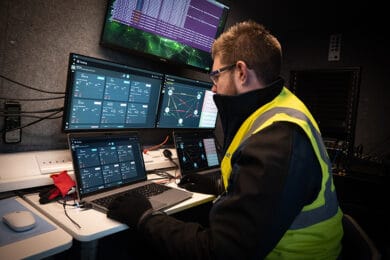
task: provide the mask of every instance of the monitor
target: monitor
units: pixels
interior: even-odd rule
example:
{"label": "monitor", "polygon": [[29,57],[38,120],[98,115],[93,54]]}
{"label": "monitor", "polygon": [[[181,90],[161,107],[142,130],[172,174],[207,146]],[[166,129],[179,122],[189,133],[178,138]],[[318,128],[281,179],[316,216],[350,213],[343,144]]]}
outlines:
{"label": "monitor", "polygon": [[212,83],[193,79],[166,74],[164,78],[164,81],[161,93],[157,124],[155,125],[159,128],[189,128],[196,129],[200,128],[207,129],[215,129],[218,111],[213,99],[213,92],[211,91]]}
{"label": "monitor", "polygon": [[161,61],[188,66],[203,71],[210,71],[212,63],[211,56],[211,46],[213,42],[221,33],[224,29],[227,18],[229,7],[214,0],[139,0],[135,1],[119,0],[109,0],[108,4],[103,28],[101,36],[101,44],[104,46],[139,54]]}
{"label": "monitor", "polygon": [[220,169],[220,161],[218,153],[218,148],[215,136],[213,131],[197,131],[175,130],[173,133],[174,142],[180,167],[181,175],[183,176],[187,174],[194,173],[202,173],[206,171],[208,172],[213,169]]}
{"label": "monitor", "polygon": [[66,132],[100,130],[119,130],[137,128],[154,128],[156,115],[158,107],[158,102],[162,84],[163,74],[153,71],[128,66],[104,60],[73,53],[69,55],[68,75],[63,117],[63,131]]}

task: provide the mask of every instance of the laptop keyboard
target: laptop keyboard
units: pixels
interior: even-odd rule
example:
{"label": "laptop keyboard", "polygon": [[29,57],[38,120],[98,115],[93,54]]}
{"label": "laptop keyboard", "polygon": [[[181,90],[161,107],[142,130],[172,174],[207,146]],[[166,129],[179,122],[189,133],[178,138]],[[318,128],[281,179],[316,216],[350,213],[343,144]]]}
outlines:
{"label": "laptop keyboard", "polygon": [[110,203],[116,198],[120,196],[144,196],[148,198],[159,194],[171,188],[167,186],[159,184],[154,183],[150,183],[133,189],[128,191],[126,191],[109,196],[97,199],[93,201],[94,203],[98,204],[107,208]]}

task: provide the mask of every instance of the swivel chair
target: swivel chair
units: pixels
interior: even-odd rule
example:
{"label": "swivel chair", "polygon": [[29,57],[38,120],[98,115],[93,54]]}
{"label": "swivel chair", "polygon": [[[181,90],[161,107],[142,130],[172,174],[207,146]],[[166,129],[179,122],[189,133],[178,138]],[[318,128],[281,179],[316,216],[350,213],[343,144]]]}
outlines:
{"label": "swivel chair", "polygon": [[371,239],[357,222],[348,214],[344,214],[342,221],[344,231],[344,235],[342,241],[342,247],[343,245],[342,254],[342,260],[381,260],[381,255],[374,243]]}

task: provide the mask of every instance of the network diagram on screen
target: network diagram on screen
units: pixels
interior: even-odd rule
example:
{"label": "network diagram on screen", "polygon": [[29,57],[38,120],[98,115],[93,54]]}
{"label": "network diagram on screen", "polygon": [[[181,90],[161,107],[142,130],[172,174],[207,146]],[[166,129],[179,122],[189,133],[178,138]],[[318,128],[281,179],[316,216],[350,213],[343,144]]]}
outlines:
{"label": "network diagram on screen", "polygon": [[210,90],[211,84],[209,83],[192,80],[170,75],[166,75],[162,92],[159,116],[157,127],[168,128],[214,128],[215,126],[217,115],[217,109],[213,100],[213,94]]}
{"label": "network diagram on screen", "polygon": [[168,87],[166,88],[168,98],[166,99],[167,104],[163,104],[163,112],[166,118],[166,121],[174,121],[170,124],[176,124],[180,126],[184,125],[185,120],[190,120],[194,122],[200,119],[200,113],[201,105],[204,99],[203,92],[191,89],[189,89],[185,92],[177,91],[175,87]]}

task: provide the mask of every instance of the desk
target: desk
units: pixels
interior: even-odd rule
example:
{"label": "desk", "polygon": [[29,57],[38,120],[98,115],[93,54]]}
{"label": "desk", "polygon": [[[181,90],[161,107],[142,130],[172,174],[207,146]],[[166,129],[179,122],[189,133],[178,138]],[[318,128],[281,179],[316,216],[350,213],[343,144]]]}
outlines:
{"label": "desk", "polygon": [[[32,194],[29,194],[24,197],[28,202],[60,226],[77,240],[82,242],[95,240],[108,235],[127,229],[128,226],[111,219],[107,218],[106,214],[93,209],[86,210],[74,207],[66,207],[68,215],[82,227],[80,229],[66,217],[62,204],[57,203],[39,204],[39,196],[36,192]],[[215,196],[211,195],[198,193],[193,193],[193,197],[163,211],[168,214],[173,214],[184,210],[213,200]],[[169,186],[175,186],[174,182],[169,184]]]}
{"label": "desk", "polygon": [[[76,207],[66,207],[69,216],[81,226],[80,229],[65,216],[63,206],[58,203],[39,204],[39,196],[37,193],[25,195],[24,199],[56,223],[71,235],[75,239],[83,243],[81,245],[81,259],[86,253],[90,259],[95,259],[98,240],[100,238],[128,229],[128,226],[111,219],[107,218],[106,214],[93,209],[84,210]],[[163,211],[168,214],[172,214],[212,201],[215,197],[212,195],[197,193],[193,193],[193,197]],[[175,183],[170,183],[168,186],[177,187]]]}
{"label": "desk", "polygon": [[35,209],[25,201],[21,198],[16,197],[16,201],[24,206],[35,214],[42,218],[49,223],[56,227],[54,230],[18,241],[5,245],[0,247],[0,258],[9,260],[12,259],[19,259],[26,258],[39,259],[53,255],[61,252],[66,250],[70,248],[72,244],[72,237],[66,232],[42,214]]}

